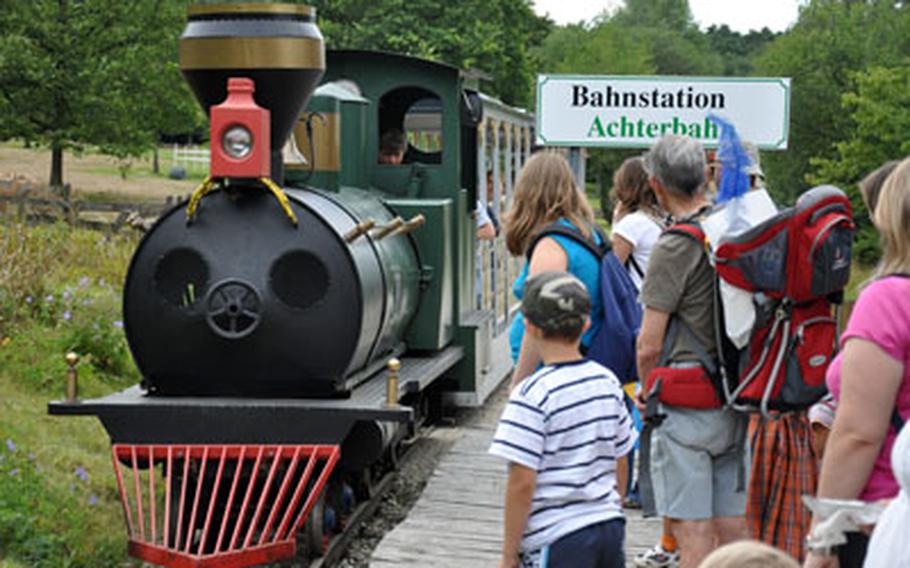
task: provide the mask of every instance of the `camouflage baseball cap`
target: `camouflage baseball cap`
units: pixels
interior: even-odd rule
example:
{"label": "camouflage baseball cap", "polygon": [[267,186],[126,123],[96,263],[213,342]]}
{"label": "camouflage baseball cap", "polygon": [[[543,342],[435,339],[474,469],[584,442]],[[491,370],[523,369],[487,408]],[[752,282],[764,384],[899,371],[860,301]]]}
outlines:
{"label": "camouflage baseball cap", "polygon": [[526,282],[522,306],[522,312],[527,320],[547,333],[566,335],[573,335],[583,328],[591,307],[591,301],[588,291],[580,280],[568,272],[548,271],[530,277]]}

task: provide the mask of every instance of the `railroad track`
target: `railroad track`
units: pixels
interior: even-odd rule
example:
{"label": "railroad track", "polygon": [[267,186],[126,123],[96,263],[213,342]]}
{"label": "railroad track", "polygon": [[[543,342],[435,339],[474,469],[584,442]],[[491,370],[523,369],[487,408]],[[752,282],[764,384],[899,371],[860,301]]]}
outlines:
{"label": "railroad track", "polygon": [[322,557],[316,559],[310,562],[309,568],[332,568],[341,560],[352,544],[359,530],[374,514],[382,502],[382,498],[392,488],[395,477],[400,473],[397,471],[390,471],[374,487],[374,494],[370,499],[358,505],[348,519],[342,532],[334,536],[329,543]]}
{"label": "railroad track", "polygon": [[[448,428],[439,428],[435,425],[425,425],[420,427],[413,437],[400,442],[394,459],[388,459],[389,468],[378,480],[369,484],[369,498],[357,504],[353,510],[346,517],[342,531],[334,535],[325,546],[321,556],[314,559],[306,559],[300,564],[309,568],[333,568],[340,563],[357,540],[362,528],[375,517],[383,502],[383,498],[396,488],[396,480],[401,476],[407,476],[410,482],[419,484],[421,488],[432,473],[436,463],[444,451],[452,444],[447,440],[451,435],[435,436],[442,431],[456,431]],[[418,499],[420,490],[403,496],[408,509]],[[415,462],[428,461],[422,471]]]}

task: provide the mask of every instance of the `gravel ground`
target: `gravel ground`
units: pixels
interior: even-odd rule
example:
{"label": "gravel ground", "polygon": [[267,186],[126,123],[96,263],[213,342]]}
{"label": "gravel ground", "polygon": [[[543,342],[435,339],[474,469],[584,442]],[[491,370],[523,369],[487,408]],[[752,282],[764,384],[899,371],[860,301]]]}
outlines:
{"label": "gravel ground", "polygon": [[363,523],[346,554],[337,566],[341,568],[362,568],[368,566],[371,554],[385,534],[406,518],[409,511],[419,498],[440,459],[451,447],[460,436],[462,428],[488,421],[492,414],[499,415],[501,407],[500,401],[506,397],[507,390],[503,384],[490,398],[484,407],[458,412],[452,426],[437,426],[422,436],[411,448],[403,462],[401,470],[394,480],[392,487],[384,496],[381,504],[372,518]]}

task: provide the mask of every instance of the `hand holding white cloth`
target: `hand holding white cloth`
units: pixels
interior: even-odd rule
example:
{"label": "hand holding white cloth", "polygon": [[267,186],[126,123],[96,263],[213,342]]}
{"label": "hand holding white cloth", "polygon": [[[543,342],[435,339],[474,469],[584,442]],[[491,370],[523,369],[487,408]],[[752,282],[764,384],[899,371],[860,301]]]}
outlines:
{"label": "hand holding white cloth", "polygon": [[820,547],[834,547],[847,542],[846,532],[859,532],[862,527],[875,524],[882,512],[883,506],[877,503],[867,503],[858,500],[820,499],[804,495],[803,500],[806,506],[812,511],[814,518],[818,521],[808,538],[812,545]]}

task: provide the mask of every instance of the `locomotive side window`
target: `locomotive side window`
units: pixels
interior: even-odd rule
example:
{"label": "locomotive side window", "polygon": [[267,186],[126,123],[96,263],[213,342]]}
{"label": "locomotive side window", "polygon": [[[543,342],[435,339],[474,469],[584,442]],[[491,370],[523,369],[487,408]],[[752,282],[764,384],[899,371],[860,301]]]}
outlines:
{"label": "locomotive side window", "polygon": [[388,92],[380,99],[379,110],[379,140],[378,163],[389,165],[414,163],[433,164],[440,164],[442,160],[443,142],[443,130],[442,101],[440,97],[428,90],[416,87],[402,87]]}

